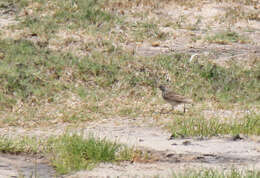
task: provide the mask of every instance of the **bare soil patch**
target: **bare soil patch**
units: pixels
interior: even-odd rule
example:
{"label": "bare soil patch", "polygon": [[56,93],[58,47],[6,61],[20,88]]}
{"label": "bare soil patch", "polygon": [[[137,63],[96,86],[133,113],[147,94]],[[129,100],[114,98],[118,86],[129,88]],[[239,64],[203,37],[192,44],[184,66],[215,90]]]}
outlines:
{"label": "bare soil patch", "polygon": [[44,159],[39,156],[35,155],[36,156],[20,155],[14,155],[0,153],[0,176],[3,177],[33,177],[50,178],[55,176],[55,170],[50,166],[48,164]]}

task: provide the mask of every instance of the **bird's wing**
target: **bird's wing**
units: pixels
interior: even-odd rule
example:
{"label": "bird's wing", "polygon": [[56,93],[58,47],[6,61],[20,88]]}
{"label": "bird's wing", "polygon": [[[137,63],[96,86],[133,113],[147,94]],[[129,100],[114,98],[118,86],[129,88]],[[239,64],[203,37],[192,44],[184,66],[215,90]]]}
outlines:
{"label": "bird's wing", "polygon": [[175,100],[176,102],[191,103],[192,103],[192,100],[180,95],[173,92],[170,92],[166,94],[165,97],[166,100]]}

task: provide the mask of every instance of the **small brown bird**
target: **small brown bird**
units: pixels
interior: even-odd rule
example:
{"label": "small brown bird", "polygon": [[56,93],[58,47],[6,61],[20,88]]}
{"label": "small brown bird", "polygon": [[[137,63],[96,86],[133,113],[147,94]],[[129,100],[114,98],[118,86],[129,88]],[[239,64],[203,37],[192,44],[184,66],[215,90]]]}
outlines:
{"label": "small brown bird", "polygon": [[173,91],[169,91],[162,85],[159,86],[159,87],[162,92],[162,96],[164,100],[172,105],[172,109],[173,111],[174,107],[180,104],[184,104],[184,113],[185,111],[185,105],[186,103],[190,103],[194,102],[190,99],[186,98],[185,97],[178,94]]}

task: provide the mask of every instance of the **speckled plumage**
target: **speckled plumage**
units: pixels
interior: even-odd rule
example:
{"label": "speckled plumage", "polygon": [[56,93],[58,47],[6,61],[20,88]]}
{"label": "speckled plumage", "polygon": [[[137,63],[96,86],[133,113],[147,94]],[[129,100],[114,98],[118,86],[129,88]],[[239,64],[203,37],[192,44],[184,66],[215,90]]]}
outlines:
{"label": "speckled plumage", "polygon": [[178,94],[173,91],[168,91],[164,86],[160,85],[159,87],[162,92],[162,96],[165,101],[171,104],[174,109],[174,106],[176,106],[180,104],[192,103],[192,100]]}

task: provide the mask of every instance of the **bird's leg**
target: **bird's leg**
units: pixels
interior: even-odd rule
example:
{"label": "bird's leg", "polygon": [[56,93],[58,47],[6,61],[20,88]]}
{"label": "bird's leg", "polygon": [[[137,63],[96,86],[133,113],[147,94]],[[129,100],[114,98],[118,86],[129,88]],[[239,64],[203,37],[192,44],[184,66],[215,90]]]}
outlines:
{"label": "bird's leg", "polygon": [[175,105],[172,105],[172,109],[168,112],[170,113],[171,112],[175,113]]}
{"label": "bird's leg", "polygon": [[185,105],[184,103],[184,114],[186,110]]}

